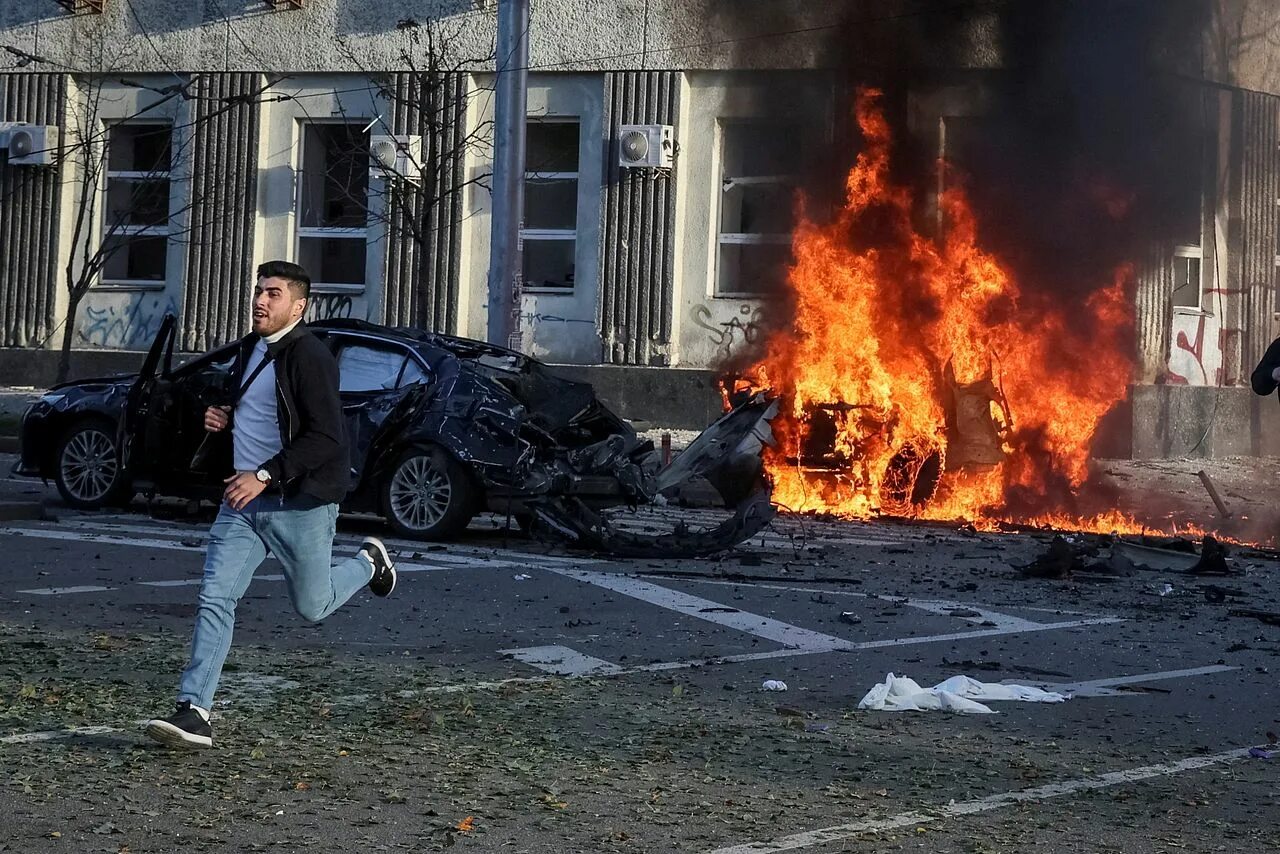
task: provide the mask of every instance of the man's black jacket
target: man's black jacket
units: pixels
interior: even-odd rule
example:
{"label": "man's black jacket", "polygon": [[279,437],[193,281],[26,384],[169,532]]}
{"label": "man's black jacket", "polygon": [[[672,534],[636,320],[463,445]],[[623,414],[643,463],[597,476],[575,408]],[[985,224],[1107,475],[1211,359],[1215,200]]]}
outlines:
{"label": "man's black jacket", "polygon": [[1275,391],[1278,385],[1272,374],[1274,369],[1280,366],[1280,338],[1270,345],[1259,363],[1251,375],[1251,385],[1255,393],[1261,395],[1268,395]]}
{"label": "man's black jacket", "polygon": [[[278,454],[262,464],[287,497],[303,493],[326,502],[341,502],[350,487],[350,461],[339,389],[339,373],[337,363],[329,348],[300,322],[284,337],[268,346],[268,355],[275,367],[277,415],[283,449]],[[235,372],[235,388],[243,384],[245,367],[260,336],[252,333],[241,340]]]}

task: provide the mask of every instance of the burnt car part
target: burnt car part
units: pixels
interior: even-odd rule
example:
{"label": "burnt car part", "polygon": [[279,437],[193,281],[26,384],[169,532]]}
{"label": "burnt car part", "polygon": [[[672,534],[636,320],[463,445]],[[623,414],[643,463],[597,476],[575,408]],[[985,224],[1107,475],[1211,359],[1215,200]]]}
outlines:
{"label": "burnt car part", "polygon": [[604,514],[595,511],[576,499],[559,499],[533,505],[531,511],[541,531],[552,533],[574,546],[605,552],[621,558],[687,558],[707,556],[736,546],[763,530],[775,518],[776,512],[767,492],[756,492],[742,500],[729,518],[711,528],[695,529],[681,521],[676,521],[668,530],[639,532],[625,530]]}

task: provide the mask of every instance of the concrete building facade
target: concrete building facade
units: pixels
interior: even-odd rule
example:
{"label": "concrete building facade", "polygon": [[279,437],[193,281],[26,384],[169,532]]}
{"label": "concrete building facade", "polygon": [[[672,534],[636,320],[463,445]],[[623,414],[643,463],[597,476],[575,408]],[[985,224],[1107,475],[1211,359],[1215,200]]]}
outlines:
{"label": "concrete building facade", "polygon": [[[68,322],[78,375],[134,362],[168,311],[179,315],[182,349],[196,353],[227,340],[245,327],[254,265],[271,257],[298,260],[316,281],[312,316],[359,318],[485,337],[496,2],[475,0],[0,0],[0,80],[0,122],[48,127],[52,164],[22,165],[0,148],[0,361],[4,379],[46,383]],[[719,409],[713,370],[752,347],[779,306],[768,281],[786,260],[788,219],[759,211],[788,208],[788,180],[841,140],[852,102],[847,66],[899,51],[939,9],[891,0],[747,4],[715,0],[532,0],[523,325],[527,352],[593,381],[628,416],[674,426],[701,426]],[[1213,141],[1193,175],[1203,203],[1194,234],[1157,236],[1139,265],[1137,366],[1124,440],[1137,456],[1280,451],[1264,426],[1273,416],[1240,385],[1275,332],[1280,190],[1280,64],[1266,35],[1280,31],[1280,10],[1265,0],[1207,1],[1202,54],[1189,78]],[[935,156],[947,153],[948,128],[980,115],[1011,54],[994,11],[970,16],[952,33],[947,74],[906,74],[900,84],[916,143]],[[626,125],[671,126],[675,145],[671,168],[629,168],[619,164],[619,136]],[[411,138],[425,170],[414,185],[369,169],[369,147],[376,137]],[[85,171],[71,151],[90,152],[104,167],[92,174],[96,205],[83,217]],[[100,264],[71,317],[68,283]],[[851,46],[837,38],[850,30],[864,37]]]}

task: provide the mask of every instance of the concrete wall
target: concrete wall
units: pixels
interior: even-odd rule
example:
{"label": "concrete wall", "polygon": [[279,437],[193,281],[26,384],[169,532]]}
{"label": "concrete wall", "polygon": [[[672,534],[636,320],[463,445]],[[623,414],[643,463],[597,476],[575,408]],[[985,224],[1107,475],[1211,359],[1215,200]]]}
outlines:
{"label": "concrete wall", "polygon": [[[0,43],[16,45],[66,66],[80,68],[85,43],[100,37],[134,58],[136,71],[232,70],[319,73],[401,68],[400,52],[412,41],[411,28],[396,29],[399,22],[440,18],[454,35],[451,41],[457,58],[478,60],[492,55],[496,25],[496,3],[491,0],[307,0],[304,9],[273,11],[257,0],[112,0],[103,14],[70,14],[52,0],[7,0],[0,4]],[[839,20],[843,9],[860,7],[860,1],[769,0],[755,7],[749,21],[741,12],[740,0],[533,0],[531,20],[532,65],[545,70],[619,70],[653,68],[805,68],[825,61],[826,30],[811,30]],[[725,33],[766,34],[811,29],[768,38],[726,40]],[[477,62],[477,70],[492,66],[491,62]]]}

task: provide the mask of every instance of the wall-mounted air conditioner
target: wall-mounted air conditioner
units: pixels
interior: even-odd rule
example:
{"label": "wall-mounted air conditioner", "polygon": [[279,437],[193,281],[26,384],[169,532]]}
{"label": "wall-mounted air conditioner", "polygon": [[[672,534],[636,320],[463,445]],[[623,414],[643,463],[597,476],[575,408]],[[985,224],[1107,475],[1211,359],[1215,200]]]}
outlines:
{"label": "wall-mounted air conditioner", "polygon": [[23,124],[10,124],[0,128],[0,146],[8,150],[8,165],[13,166],[49,166],[54,164],[59,137],[59,130],[58,126]]}
{"label": "wall-mounted air conditioner", "polygon": [[420,182],[423,165],[422,160],[422,137],[418,135],[373,135],[370,139],[370,171],[372,177],[385,178],[399,178],[415,183]]}
{"label": "wall-mounted air conditioner", "polygon": [[674,156],[674,134],[672,125],[621,125],[619,131],[619,165],[628,168],[657,168],[668,169],[672,167]]}

